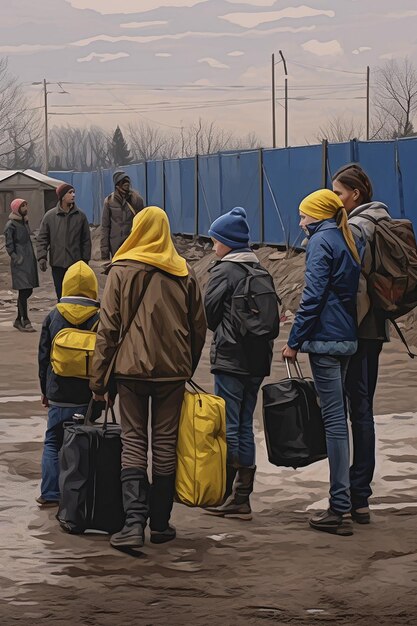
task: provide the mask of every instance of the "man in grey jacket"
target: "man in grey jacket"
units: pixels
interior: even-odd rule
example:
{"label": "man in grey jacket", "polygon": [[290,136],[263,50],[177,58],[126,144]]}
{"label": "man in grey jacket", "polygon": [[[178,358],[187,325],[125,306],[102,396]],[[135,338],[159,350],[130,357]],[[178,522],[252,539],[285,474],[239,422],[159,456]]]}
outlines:
{"label": "man in grey jacket", "polygon": [[53,279],[58,300],[62,297],[62,282],[67,269],[76,262],[81,260],[87,263],[91,260],[91,236],[87,217],[75,204],[75,191],[71,184],[64,183],[56,189],[58,200],[57,206],[46,213],[42,220],[37,240],[37,258],[41,271],[45,272],[47,268],[47,257],[49,251],[49,261],[52,271]]}
{"label": "man in grey jacket", "polygon": [[102,216],[101,227],[101,256],[102,260],[110,260],[110,254],[112,257],[130,234],[134,217],[138,213],[144,208],[144,202],[142,197],[135,190],[131,189],[131,182],[129,176],[122,170],[118,170],[113,175],[115,191],[105,199]]}

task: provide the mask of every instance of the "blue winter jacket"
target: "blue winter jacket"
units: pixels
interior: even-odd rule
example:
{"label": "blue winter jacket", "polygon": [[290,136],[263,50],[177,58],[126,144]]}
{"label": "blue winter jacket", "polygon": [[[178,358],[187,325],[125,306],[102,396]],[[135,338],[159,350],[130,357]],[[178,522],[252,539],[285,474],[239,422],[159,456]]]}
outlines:
{"label": "blue winter jacket", "polygon": [[356,300],[360,273],[360,267],[352,256],[343,236],[334,219],[328,219],[308,225],[310,238],[307,246],[306,257],[305,286],[288,342],[289,347],[299,350],[305,341],[357,341],[357,331]]}

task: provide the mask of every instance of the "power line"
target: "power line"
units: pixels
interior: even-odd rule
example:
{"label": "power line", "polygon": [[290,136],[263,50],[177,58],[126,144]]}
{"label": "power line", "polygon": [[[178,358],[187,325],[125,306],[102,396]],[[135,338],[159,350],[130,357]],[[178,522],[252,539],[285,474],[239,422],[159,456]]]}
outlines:
{"label": "power line", "polygon": [[314,68],[319,69],[336,72],[363,76],[365,72],[361,72],[345,70],[334,68],[330,68],[328,67],[311,64],[305,64],[294,61],[290,59],[289,61],[293,64],[301,67],[308,68]]}

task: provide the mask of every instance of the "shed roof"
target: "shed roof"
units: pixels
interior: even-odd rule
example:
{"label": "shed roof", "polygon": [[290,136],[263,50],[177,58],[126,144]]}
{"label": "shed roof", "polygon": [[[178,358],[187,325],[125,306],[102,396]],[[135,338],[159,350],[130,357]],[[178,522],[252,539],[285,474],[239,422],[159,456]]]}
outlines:
{"label": "shed roof", "polygon": [[53,178],[30,169],[23,170],[0,170],[0,182],[7,180],[15,175],[20,173],[39,182],[47,185],[53,188],[57,187],[64,182],[58,179]]}

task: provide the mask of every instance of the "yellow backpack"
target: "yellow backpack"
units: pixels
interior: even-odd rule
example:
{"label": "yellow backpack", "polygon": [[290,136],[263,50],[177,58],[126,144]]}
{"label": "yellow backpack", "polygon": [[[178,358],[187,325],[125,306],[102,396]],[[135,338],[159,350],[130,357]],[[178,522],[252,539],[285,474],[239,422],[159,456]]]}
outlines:
{"label": "yellow backpack", "polygon": [[89,378],[91,363],[95,348],[98,320],[90,330],[84,330],[74,327],[68,327],[63,329],[56,334],[52,342],[51,355],[51,365],[53,372],[57,375],[64,377]]}
{"label": "yellow backpack", "polygon": [[[214,506],[221,503],[224,495],[226,484],[226,419],[225,402],[222,398],[203,392],[192,393],[185,391],[180,421],[177,448],[176,490],[178,498],[182,503],[192,506]],[[193,383],[189,383],[194,389],[201,389]]]}

